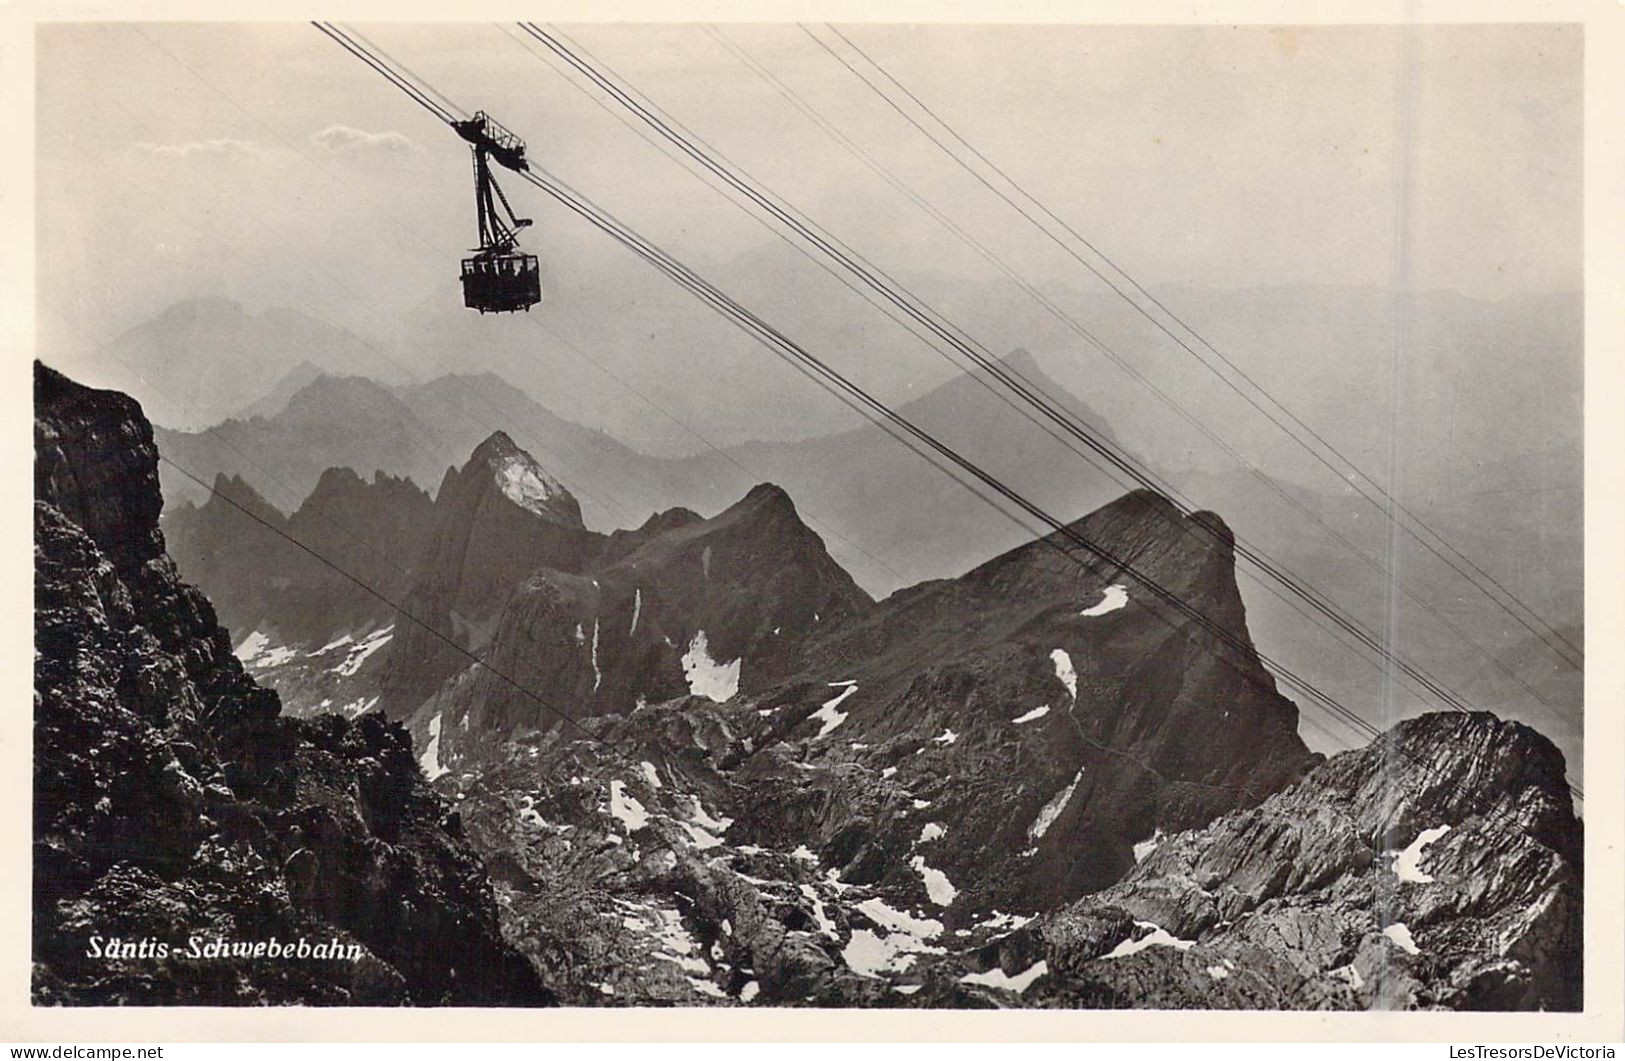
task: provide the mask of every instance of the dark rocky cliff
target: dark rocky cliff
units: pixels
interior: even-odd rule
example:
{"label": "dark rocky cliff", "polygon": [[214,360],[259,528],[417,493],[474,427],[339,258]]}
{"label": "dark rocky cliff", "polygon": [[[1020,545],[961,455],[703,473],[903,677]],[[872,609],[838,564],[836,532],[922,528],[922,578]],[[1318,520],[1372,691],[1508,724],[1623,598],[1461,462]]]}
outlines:
{"label": "dark rocky cliff", "polygon": [[[179,580],[157,525],[161,503],[152,433],[137,404],[121,394],[88,389],[36,365],[35,636],[33,999],[42,1004],[541,1004],[551,999],[526,961],[503,942],[484,868],[460,836],[460,822],[421,780],[406,731],[380,717],[302,721],[281,717],[277,697],[247,677],[205,596]],[[207,940],[341,942],[359,947],[360,960],[189,960],[180,955],[193,935]],[[93,957],[92,937],[170,945],[167,959]]]}

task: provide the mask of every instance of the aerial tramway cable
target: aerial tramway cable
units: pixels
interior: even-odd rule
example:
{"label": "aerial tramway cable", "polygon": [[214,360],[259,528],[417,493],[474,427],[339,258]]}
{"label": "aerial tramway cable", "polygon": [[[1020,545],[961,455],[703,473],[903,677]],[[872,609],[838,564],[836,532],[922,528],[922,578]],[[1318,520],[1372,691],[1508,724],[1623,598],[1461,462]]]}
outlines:
{"label": "aerial tramway cable", "polygon": [[[1134,461],[1097,437],[1088,428],[1011,377],[1003,365],[957,328],[926,307],[923,311],[910,293],[899,294],[894,281],[821,230],[815,231],[757,188],[714,159],[688,135],[677,131],[545,31],[523,22],[522,27],[644,120],[658,132],[913,317],[996,378],[1054,422],[1148,488],[1178,498],[1178,492],[1137,467]],[[1390,652],[1371,632],[1336,609],[1323,595],[1263,556],[1240,538],[1235,544],[1242,555],[1386,660],[1392,662],[1439,701],[1460,711],[1471,707],[1414,664]],[[1515,676],[1512,676],[1540,700],[1546,699]],[[1187,501],[1180,506],[1189,514],[1194,509]]]}
{"label": "aerial tramway cable", "polygon": [[[1251,474],[1262,485],[1380,576],[1388,579],[1410,600],[1532,697],[1555,712],[1563,710],[1525,680],[1495,654],[1358,545],[1261,470],[1178,401],[1131,365],[1126,359],[1019,273],[998,255],[926,199],[844,133],[801,96],[717,26],[705,26],[707,33],[832,139],[968,247],[989,262],[1055,318],[1069,328]],[[1274,561],[1277,566],[1329,602],[1330,598],[1292,570]],[[1039,393],[1045,393],[1015,367],[1005,365],[1010,374]],[[1238,552],[1251,562],[1254,548],[1238,535]],[[1196,507],[1188,498],[1174,494],[1187,507]],[[1261,580],[1259,584],[1280,598],[1280,593]]]}
{"label": "aerial tramway cable", "polygon": [[[574,81],[560,74],[566,83],[584,94],[598,106],[614,116],[636,134],[677,162],[708,186],[723,195],[725,201],[729,202],[776,237],[790,246],[832,276],[845,287],[862,297],[895,322],[942,356],[947,357],[946,353],[934,345],[928,337],[922,335],[910,321],[902,319],[889,307],[878,302],[866,292],[859,289],[850,281],[833,270],[829,264],[810,254],[806,248],[792,240],[782,232],[707,181],[647,133],[614,111]],[[1227,546],[1233,545],[1239,554],[1259,568],[1268,577],[1261,577],[1248,571],[1245,567],[1241,569],[1243,574],[1247,574],[1263,589],[1280,600],[1326,633],[1337,643],[1354,652],[1356,657],[1384,674],[1390,673],[1378,660],[1366,656],[1359,647],[1347,641],[1343,635],[1325,626],[1316,615],[1304,610],[1304,606],[1278,589],[1274,582],[1279,582],[1304,600],[1304,592],[1319,593],[1312,587],[1286,585],[1291,579],[1303,584],[1302,578],[1282,571],[1250,547],[1246,540],[1237,538],[1234,542],[1226,541]],[[1132,489],[1136,483],[1149,486],[1173,497],[1187,513],[1194,511],[1196,507],[1171,486],[1154,481],[1149,484],[1102,465],[1097,459],[1056,434],[1054,429],[1035,418],[1031,412],[1015,404],[1010,396],[995,388],[985,379],[973,372],[971,378],[1053,438],[1107,476],[1127,488]],[[1470,639],[1444,616],[1438,615],[1442,622],[1485,655],[1489,662],[1505,673],[1538,700],[1554,710],[1559,709],[1519,677],[1512,673],[1486,650]],[[1329,615],[1326,609],[1333,606],[1326,602],[1323,594],[1320,601],[1310,601],[1315,611],[1323,615]],[[1373,642],[1373,636],[1362,632],[1365,646],[1376,651],[1381,651]],[[1407,594],[1432,613],[1431,607],[1407,589]],[[1031,381],[1014,369],[1008,370],[1031,387]],[[1460,710],[1468,709],[1466,704],[1447,702],[1447,706]],[[539,58],[548,58],[535,52],[526,46],[527,50]],[[1215,530],[1202,523],[1202,527],[1210,532]],[[524,41],[513,37],[521,46],[525,46]],[[1428,691],[1428,695],[1438,696],[1440,694]],[[1126,370],[1133,373],[1133,369],[1125,365]],[[882,270],[881,275],[891,279]],[[1336,616],[1332,616],[1333,622],[1337,622]]]}
{"label": "aerial tramway cable", "polygon": [[[783,357],[792,356],[813,368],[829,383],[856,397],[872,410],[880,413],[983,483],[1087,551],[1101,552],[1067,527],[876,400],[709,285],[688,269],[595,207],[556,178],[547,179],[532,171],[521,176],[612,236]],[[1376,729],[1285,667],[1258,654],[1289,682],[1374,737]],[[1232,634],[1216,628],[1191,608],[1144,576],[1104,553],[1102,558],[1115,565],[1223,639],[1229,636],[1233,647],[1251,648],[1236,644]]]}
{"label": "aerial tramway cable", "polygon": [[[1157,598],[1239,653],[1255,657],[1321,707],[1374,739],[1380,734],[1375,727],[1304,678],[1216,624],[1123,559],[1115,557],[877,399],[728,296],[547,171],[533,168],[520,176],[645,260],[783,359],[799,361],[827,386],[841,391],[921,445],[935,453],[1055,532],[1039,539],[1085,569],[1092,567],[1060,543],[1059,538],[1136,582]],[[420,94],[408,91],[409,96],[434,111]],[[1236,673],[1249,683],[1257,681],[1237,668]],[[1152,612],[1177,629],[1171,618]],[[1220,653],[1214,657],[1233,667]]]}
{"label": "aerial tramway cable", "polygon": [[[314,161],[307,151],[290,140],[223,91],[177,55],[133,25],[130,29],[148,44],[181,67],[247,118],[263,128],[307,163],[327,177],[364,199],[369,206],[389,220],[403,233],[438,255],[440,250],[419,232],[403,223],[396,216],[330,168]],[[671,422],[691,435],[725,461],[741,471],[753,483],[761,479],[732,454],[724,450],[573,343],[536,317],[526,317],[528,321],[539,327],[552,338]],[[808,521],[833,538],[854,549],[897,578],[903,577],[883,560],[824,522],[815,513],[805,512]],[[565,484],[581,496],[604,506],[624,521],[632,516],[629,510],[577,482]],[[462,376],[454,373],[447,376],[464,392],[504,418],[510,414],[469,384]],[[364,337],[356,337],[363,345],[408,377],[414,373]],[[227,438],[220,436],[220,440],[268,475],[271,474]],[[109,100],[137,124],[146,124],[115,96]],[[527,433],[521,432],[521,439],[536,445],[543,456],[549,456],[547,447]],[[346,286],[344,280],[317,263],[317,268],[342,289]],[[272,474],[272,479],[289,492],[293,505],[299,500],[291,487]],[[492,422],[481,417],[475,412],[473,417],[489,431],[497,430]],[[87,339],[118,360],[122,360],[91,336],[85,335]],[[446,108],[428,108],[443,121],[450,121],[445,115]],[[251,213],[247,215],[268,232],[271,227]],[[336,325],[313,307],[307,306],[308,310],[328,323]],[[424,425],[443,443],[447,440],[430,425]],[[448,100],[451,110],[466,114]],[[217,238],[205,229],[204,238]],[[421,345],[413,344],[418,350],[426,350]],[[323,32],[337,40],[334,33]],[[398,565],[392,565],[404,575]]]}
{"label": "aerial tramway cable", "polygon": [[[1311,427],[1099,249],[979,151],[836,26],[828,27],[953,137],[1036,208],[1095,255],[1251,387],[1312,441],[1342,462],[1342,469],[1194,350],[1191,345],[1013,200],[927,129],[878,86],[803,25],[801,29],[934,144],[1100,280],[1336,476],[1359,492],[1366,500],[1528,630],[1572,668],[1582,669],[1584,652],[1499,581],[1398,500],[1316,430]],[[1514,609],[1455,562],[1464,564],[1519,608]],[[1392,511],[1401,512],[1409,522],[1394,519]],[[1360,483],[1379,494],[1381,499],[1373,498]],[[1444,556],[1429,538],[1451,555]]]}

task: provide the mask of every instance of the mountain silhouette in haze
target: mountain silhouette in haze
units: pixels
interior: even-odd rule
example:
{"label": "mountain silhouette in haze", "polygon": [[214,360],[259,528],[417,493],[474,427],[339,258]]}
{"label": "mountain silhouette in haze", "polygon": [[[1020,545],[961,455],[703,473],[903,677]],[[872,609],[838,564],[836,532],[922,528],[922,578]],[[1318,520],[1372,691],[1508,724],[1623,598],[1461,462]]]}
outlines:
{"label": "mountain silhouette in haze", "polygon": [[392,361],[356,334],[319,318],[279,306],[252,313],[234,300],[216,296],[181,301],[116,337],[108,345],[110,353],[134,376],[132,390],[153,422],[183,429],[201,429],[242,412],[288,384],[288,379],[310,378],[310,368],[341,372],[363,371],[377,378],[397,382],[406,377]]}

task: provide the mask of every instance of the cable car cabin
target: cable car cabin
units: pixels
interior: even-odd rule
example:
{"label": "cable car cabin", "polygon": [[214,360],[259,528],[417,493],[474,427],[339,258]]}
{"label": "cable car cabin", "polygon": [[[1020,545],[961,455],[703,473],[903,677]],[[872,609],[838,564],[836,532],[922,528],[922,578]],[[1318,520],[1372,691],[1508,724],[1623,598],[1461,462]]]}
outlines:
{"label": "cable car cabin", "polygon": [[532,254],[496,254],[463,259],[461,275],[466,308],[478,309],[481,313],[526,310],[542,301],[538,258]]}
{"label": "cable car cabin", "polygon": [[519,172],[527,171],[524,142],[482,112],[467,121],[453,123],[458,133],[472,144],[479,244],[475,255],[460,262],[465,305],[482,313],[526,310],[542,301],[538,257],[521,252],[517,246],[518,232],[531,225],[530,219],[517,217],[491,172],[490,159]]}

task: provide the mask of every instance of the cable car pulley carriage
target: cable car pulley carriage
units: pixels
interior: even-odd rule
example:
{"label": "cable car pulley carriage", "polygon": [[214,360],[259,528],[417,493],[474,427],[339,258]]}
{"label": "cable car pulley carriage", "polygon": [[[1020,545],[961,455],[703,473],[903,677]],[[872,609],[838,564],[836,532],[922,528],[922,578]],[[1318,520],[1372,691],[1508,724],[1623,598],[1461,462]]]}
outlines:
{"label": "cable car pulley carriage", "polygon": [[517,245],[519,231],[532,223],[530,219],[517,217],[491,173],[491,160],[517,172],[528,171],[524,142],[481,111],[468,120],[452,123],[457,133],[472,144],[479,243],[474,255],[461,261],[461,276],[465,305],[482,313],[525,311],[542,300],[538,257],[520,252]]}

